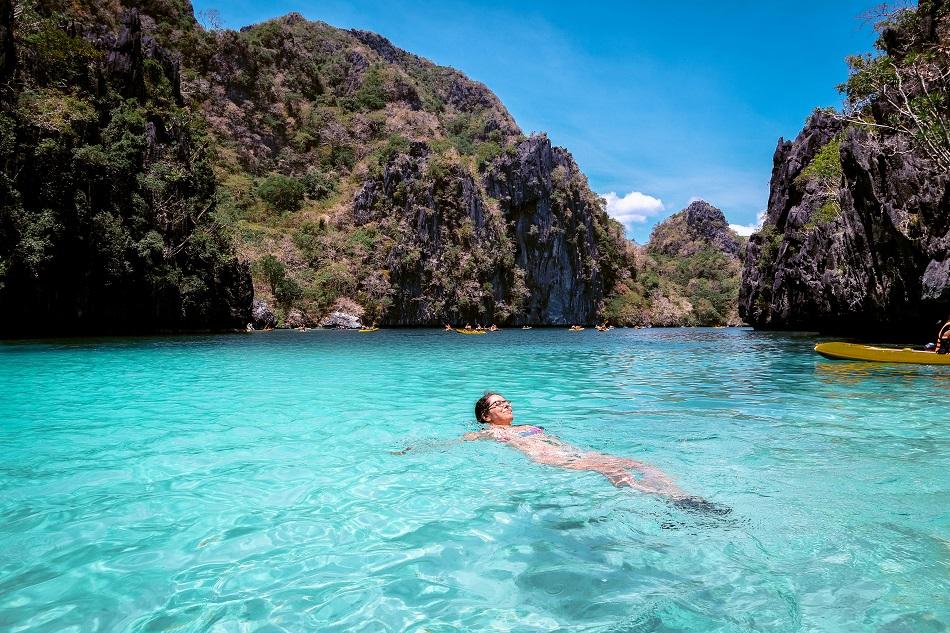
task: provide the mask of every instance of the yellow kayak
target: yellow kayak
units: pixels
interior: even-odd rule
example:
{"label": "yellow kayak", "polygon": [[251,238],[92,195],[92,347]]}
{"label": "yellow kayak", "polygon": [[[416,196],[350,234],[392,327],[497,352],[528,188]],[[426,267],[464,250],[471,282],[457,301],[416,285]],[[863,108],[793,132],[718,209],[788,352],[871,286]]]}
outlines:
{"label": "yellow kayak", "polygon": [[363,328],[358,331],[361,333],[369,333],[378,331],[380,329],[377,327],[373,327],[369,328]]}
{"label": "yellow kayak", "polygon": [[461,334],[485,334],[488,332],[485,330],[463,329],[456,329],[455,331]]}
{"label": "yellow kayak", "polygon": [[895,349],[840,342],[829,342],[816,345],[815,351],[825,357],[834,360],[856,360],[891,363],[902,363],[940,365],[950,365],[950,354],[939,354],[929,351],[916,350],[909,348]]}

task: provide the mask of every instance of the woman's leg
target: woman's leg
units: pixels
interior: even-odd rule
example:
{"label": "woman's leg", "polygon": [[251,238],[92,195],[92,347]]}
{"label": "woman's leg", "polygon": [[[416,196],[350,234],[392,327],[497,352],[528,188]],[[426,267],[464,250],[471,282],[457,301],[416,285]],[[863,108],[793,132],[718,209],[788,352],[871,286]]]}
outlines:
{"label": "woman's leg", "polygon": [[[668,497],[674,505],[688,511],[697,511],[706,514],[724,515],[731,513],[731,508],[710,502],[700,497],[691,495],[679,487],[664,473],[654,466],[633,460],[591,452],[578,455],[539,452],[531,455],[532,459],[540,463],[572,470],[582,470],[596,472],[607,478],[610,483],[619,488],[627,487],[641,492]],[[636,478],[630,470],[637,470],[641,476]]]}
{"label": "woman's leg", "polygon": [[[667,475],[655,467],[635,460],[596,453],[587,453],[583,457],[563,466],[574,469],[594,471],[602,474],[614,485],[618,487],[630,487],[644,492],[674,497],[687,496],[687,493],[677,486],[673,482]],[[640,474],[639,478],[634,476],[631,470],[635,470]]]}

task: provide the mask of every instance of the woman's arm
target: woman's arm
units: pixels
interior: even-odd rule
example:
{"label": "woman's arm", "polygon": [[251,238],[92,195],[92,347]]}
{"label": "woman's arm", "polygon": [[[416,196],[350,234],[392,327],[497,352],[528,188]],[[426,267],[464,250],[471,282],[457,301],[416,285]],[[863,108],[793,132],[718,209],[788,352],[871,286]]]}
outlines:
{"label": "woman's arm", "polygon": [[465,441],[469,441],[485,439],[492,439],[491,435],[484,431],[467,433],[458,439],[442,440],[429,440],[421,442],[417,445],[409,446],[403,449],[389,452],[394,455],[404,455],[410,452],[418,453],[422,452],[441,451],[446,450]]}

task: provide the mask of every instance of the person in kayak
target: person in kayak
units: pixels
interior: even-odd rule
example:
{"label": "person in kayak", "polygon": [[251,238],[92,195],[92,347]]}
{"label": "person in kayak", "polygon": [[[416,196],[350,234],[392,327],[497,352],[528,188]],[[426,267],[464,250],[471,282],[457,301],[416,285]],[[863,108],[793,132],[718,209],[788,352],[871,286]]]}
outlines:
{"label": "person in kayak", "polygon": [[942,326],[938,332],[935,350],[937,354],[946,354],[950,353],[950,315],[947,320]]}
{"label": "person in kayak", "polygon": [[654,466],[628,458],[618,457],[580,449],[546,433],[541,426],[513,424],[514,416],[512,404],[501,395],[494,392],[488,392],[474,404],[476,420],[484,426],[481,430],[463,435],[463,441],[490,440],[506,444],[521,451],[530,459],[538,463],[571,470],[592,471],[602,475],[616,487],[628,487],[643,492],[668,497],[676,505],[685,509],[728,515],[731,509],[689,494],[674,484],[668,476]]}

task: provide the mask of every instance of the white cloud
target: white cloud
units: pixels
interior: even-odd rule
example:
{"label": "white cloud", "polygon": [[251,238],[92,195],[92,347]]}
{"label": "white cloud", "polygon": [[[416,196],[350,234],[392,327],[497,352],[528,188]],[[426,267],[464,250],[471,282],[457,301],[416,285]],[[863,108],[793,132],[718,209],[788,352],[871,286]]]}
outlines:
{"label": "white cloud", "polygon": [[746,225],[730,224],[729,227],[734,231],[741,236],[747,237],[758,231],[760,227],[752,225]]}
{"label": "white cloud", "polygon": [[752,225],[729,224],[730,228],[740,235],[747,237],[761,229],[763,223],[765,218],[766,210],[763,210],[756,215],[756,223]]}
{"label": "white cloud", "polygon": [[642,223],[646,221],[647,217],[656,215],[664,211],[664,205],[660,199],[635,191],[620,197],[614,191],[601,195],[607,202],[607,211],[609,215],[623,224],[628,225],[632,223]]}

